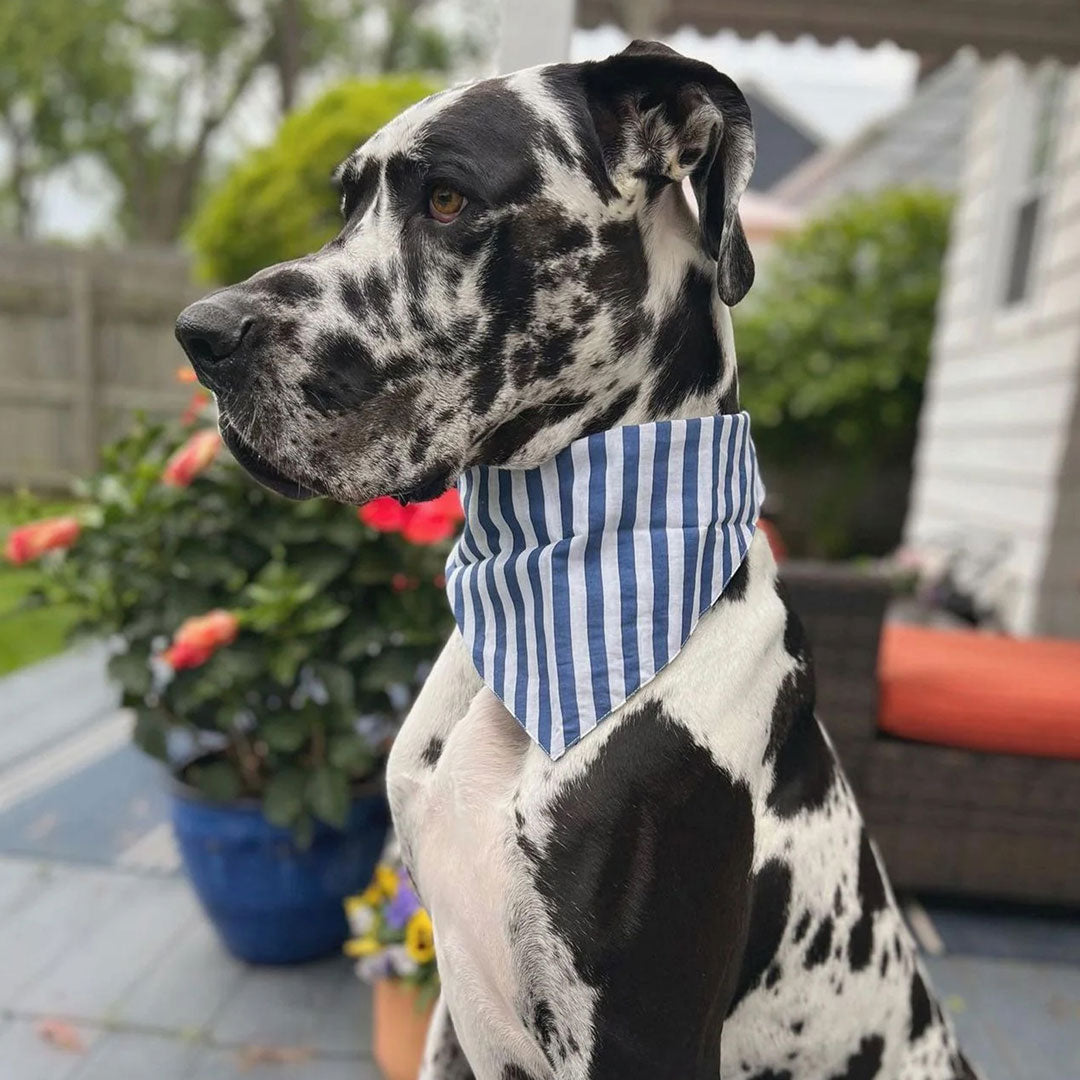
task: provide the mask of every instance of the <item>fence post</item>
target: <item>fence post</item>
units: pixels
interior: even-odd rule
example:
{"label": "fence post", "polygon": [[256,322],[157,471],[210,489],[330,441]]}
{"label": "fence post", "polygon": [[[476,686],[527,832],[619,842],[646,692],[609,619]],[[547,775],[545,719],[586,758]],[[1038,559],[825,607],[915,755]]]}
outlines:
{"label": "fence post", "polygon": [[83,257],[76,257],[73,263],[70,280],[73,351],[73,434],[78,471],[91,471],[97,467],[99,459],[101,421],[99,388],[95,343],[94,285],[90,261]]}

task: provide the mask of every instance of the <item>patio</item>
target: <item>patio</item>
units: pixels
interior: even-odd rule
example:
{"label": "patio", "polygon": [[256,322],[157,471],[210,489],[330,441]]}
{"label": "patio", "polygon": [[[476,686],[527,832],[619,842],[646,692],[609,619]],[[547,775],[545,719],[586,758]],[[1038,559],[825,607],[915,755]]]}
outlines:
{"label": "patio", "polygon": [[[377,1076],[370,1054],[370,993],[342,957],[292,969],[249,968],[222,951],[180,873],[167,821],[167,805],[157,768],[126,742],[127,719],[116,710],[101,674],[99,654],[92,650],[65,654],[0,683],[0,914],[6,929],[0,944],[0,1060],[16,1080],[225,1080],[236,1077],[318,1080],[366,1080]],[[915,921],[920,940],[941,954],[928,957],[931,973],[970,1053],[991,1080],[1058,1080],[1080,1069],[1080,923],[1057,915],[1017,910],[1000,912],[930,905]],[[60,685],[79,685],[79,695],[57,695]]]}

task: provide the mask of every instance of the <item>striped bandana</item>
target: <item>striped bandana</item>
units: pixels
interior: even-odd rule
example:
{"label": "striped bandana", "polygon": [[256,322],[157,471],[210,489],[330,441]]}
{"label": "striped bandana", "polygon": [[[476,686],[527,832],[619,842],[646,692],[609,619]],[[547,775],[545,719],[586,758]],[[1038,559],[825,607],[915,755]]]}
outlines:
{"label": "striped bandana", "polygon": [[755,529],[763,496],[747,413],[621,427],[580,438],[539,467],[525,469],[479,466],[467,470],[459,482],[466,523],[447,563],[447,590],[459,629],[481,677],[528,733],[555,760],[673,660],[703,613],[712,606],[744,559]]}

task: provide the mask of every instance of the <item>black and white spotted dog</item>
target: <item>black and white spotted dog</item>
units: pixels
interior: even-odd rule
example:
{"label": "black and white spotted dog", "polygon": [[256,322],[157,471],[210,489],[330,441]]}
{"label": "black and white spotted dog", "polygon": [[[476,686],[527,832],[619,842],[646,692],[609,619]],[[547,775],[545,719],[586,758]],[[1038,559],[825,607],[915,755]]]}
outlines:
{"label": "black and white spotted dog", "polygon": [[[423,1067],[424,1080],[678,1080],[752,1077],[761,1080],[955,1080],[974,1076],[933,996],[832,749],[814,717],[814,678],[799,623],[784,603],[767,543],[757,537],[743,566],[671,664],[556,763],[531,741],[482,682],[455,631],[393,746],[388,783],[398,836],[436,931],[444,989]],[[617,425],[738,411],[738,389],[729,309],[750,287],[754,267],[736,211],[755,157],[748,107],[731,79],[656,44],[638,43],[604,62],[547,66],[438,93],[405,112],[356,151],[342,166],[344,228],[318,253],[268,269],[187,309],[176,329],[202,380],[218,395],[223,435],[237,457],[261,482],[292,496],[324,495],[353,505],[390,492],[406,500],[432,497],[475,463],[535,466],[578,437]],[[700,208],[700,225],[686,204],[680,182],[689,176]]]}

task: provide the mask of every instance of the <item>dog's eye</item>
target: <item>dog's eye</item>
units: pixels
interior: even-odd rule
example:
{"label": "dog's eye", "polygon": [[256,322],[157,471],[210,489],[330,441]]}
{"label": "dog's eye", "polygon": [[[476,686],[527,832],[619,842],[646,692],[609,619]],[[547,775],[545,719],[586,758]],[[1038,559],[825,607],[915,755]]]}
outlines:
{"label": "dog's eye", "polygon": [[429,200],[429,210],[433,218],[442,223],[452,222],[461,212],[467,204],[466,198],[458,191],[446,185],[437,185],[432,190]]}

